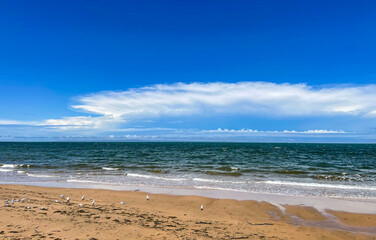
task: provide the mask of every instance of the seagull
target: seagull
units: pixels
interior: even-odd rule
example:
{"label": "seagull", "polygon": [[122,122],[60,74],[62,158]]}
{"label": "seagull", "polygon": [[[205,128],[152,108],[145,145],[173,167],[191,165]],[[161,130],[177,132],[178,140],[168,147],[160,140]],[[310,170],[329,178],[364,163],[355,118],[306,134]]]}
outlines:
{"label": "seagull", "polygon": [[23,198],[22,197],[21,202],[25,202],[25,200],[27,199]]}
{"label": "seagull", "polygon": [[11,204],[14,204],[14,199],[12,199],[11,202]]}
{"label": "seagull", "polygon": [[19,200],[17,199],[15,199],[14,202],[19,202]]}
{"label": "seagull", "polygon": [[149,200],[150,200],[149,196],[147,195],[146,194],[146,199]]}
{"label": "seagull", "polygon": [[78,204],[78,207],[82,207],[83,205],[82,204]]}
{"label": "seagull", "polygon": [[201,205],[201,211],[203,211],[203,205]]}
{"label": "seagull", "polygon": [[55,200],[55,203],[60,203],[60,201],[59,200]]}
{"label": "seagull", "polygon": [[67,199],[67,203],[69,203],[70,199],[70,197],[67,197],[66,201]]}
{"label": "seagull", "polygon": [[62,199],[66,197],[64,195],[60,195],[61,200]]}
{"label": "seagull", "polygon": [[85,198],[85,196],[82,196],[81,199],[84,200]]}
{"label": "seagull", "polygon": [[90,200],[93,200],[93,198],[90,198]]}
{"label": "seagull", "polygon": [[124,202],[120,202],[121,205],[124,205],[126,203]]}
{"label": "seagull", "polygon": [[8,203],[9,200],[7,199],[6,198],[5,203]]}
{"label": "seagull", "polygon": [[30,209],[32,207],[28,206],[27,205],[26,209]]}
{"label": "seagull", "polygon": [[48,210],[44,207],[41,207],[40,210]]}
{"label": "seagull", "polygon": [[91,204],[93,207],[95,203],[95,200],[93,200]]}
{"label": "seagull", "polygon": [[9,204],[5,204],[5,207],[10,207],[10,205]]}

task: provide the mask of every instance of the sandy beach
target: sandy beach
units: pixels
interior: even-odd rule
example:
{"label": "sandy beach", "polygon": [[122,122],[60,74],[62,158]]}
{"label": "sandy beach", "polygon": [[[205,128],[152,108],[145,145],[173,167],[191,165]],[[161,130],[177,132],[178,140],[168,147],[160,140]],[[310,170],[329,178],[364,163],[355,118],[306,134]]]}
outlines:
{"label": "sandy beach", "polygon": [[[322,212],[310,207],[284,205],[282,209],[266,202],[242,201],[224,199],[217,199],[194,196],[177,196],[158,194],[152,194],[136,191],[116,191],[108,190],[55,188],[15,185],[0,185],[0,239],[376,239],[376,215],[340,212],[329,210]],[[95,204],[91,205],[91,198],[95,199]],[[150,196],[150,200],[146,200],[146,194]],[[70,197],[69,203],[64,199]],[[81,196],[85,196],[85,200],[81,200]],[[20,202],[22,198],[26,198],[24,202]],[[9,206],[5,206],[7,198]],[[66,198],[59,198],[63,194]],[[16,201],[11,205],[12,199]],[[61,201],[56,204],[55,200]],[[204,207],[203,211],[199,208]]]}

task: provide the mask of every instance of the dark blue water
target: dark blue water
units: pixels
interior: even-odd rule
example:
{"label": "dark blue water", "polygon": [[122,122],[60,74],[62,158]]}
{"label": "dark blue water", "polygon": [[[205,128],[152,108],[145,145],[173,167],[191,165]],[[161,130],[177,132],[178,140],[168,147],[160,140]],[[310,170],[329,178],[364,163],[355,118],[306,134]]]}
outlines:
{"label": "dark blue water", "polygon": [[0,143],[0,182],[11,182],[20,183],[24,182],[97,183],[188,188],[213,189],[225,189],[244,192],[249,192],[348,198],[376,199],[376,145],[368,144],[292,144],[270,143],[114,143],[81,143],[77,142],[45,143],[10,143]]}

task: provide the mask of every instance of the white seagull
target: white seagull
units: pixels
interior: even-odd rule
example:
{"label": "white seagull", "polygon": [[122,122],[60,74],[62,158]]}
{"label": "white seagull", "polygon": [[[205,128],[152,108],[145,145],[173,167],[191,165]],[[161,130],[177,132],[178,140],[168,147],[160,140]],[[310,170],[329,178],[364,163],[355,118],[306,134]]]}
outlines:
{"label": "white seagull", "polygon": [[59,200],[55,200],[55,203],[60,203],[60,201]]}
{"label": "white seagull", "polygon": [[201,205],[201,211],[203,211],[203,205]]}
{"label": "white seagull", "polygon": [[27,199],[23,198],[22,197],[21,202],[25,202],[25,200]]}
{"label": "white seagull", "polygon": [[14,199],[12,199],[11,202],[11,204],[14,204]]}
{"label": "white seagull", "polygon": [[70,199],[70,197],[67,197],[66,201],[67,199],[67,203],[69,203]]}
{"label": "white seagull", "polygon": [[84,200],[85,198],[85,196],[82,196],[81,199]]}
{"label": "white seagull", "polygon": [[149,196],[147,195],[146,194],[146,199],[149,200],[150,200]]}
{"label": "white seagull", "polygon": [[93,207],[95,203],[95,200],[93,200],[91,204]]}
{"label": "white seagull", "polygon": [[80,207],[84,206],[82,204],[78,204],[78,207],[82,208]]}
{"label": "white seagull", "polygon": [[124,202],[120,202],[121,205],[124,205],[126,203]]}
{"label": "white seagull", "polygon": [[64,195],[60,195],[61,200],[62,199],[66,197]]}

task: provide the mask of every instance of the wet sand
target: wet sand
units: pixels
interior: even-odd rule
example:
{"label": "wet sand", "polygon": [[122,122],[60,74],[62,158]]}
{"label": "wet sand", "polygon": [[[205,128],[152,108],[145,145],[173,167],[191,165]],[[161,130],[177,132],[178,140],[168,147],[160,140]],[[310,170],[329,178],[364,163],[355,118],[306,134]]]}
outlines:
{"label": "wet sand", "polygon": [[[0,239],[376,239],[376,215],[340,212],[329,210],[319,211],[312,207],[294,206],[285,205],[281,208],[266,202],[228,200],[230,199],[218,199],[194,196],[177,196],[158,194],[149,194],[151,200],[146,200],[146,193],[135,191],[119,191],[92,189],[55,188],[15,185],[0,185]],[[69,203],[65,200],[60,198],[61,193],[71,199]],[[17,199],[18,201],[11,205],[11,199]],[[90,197],[96,201],[92,207]],[[5,199],[9,200],[9,206],[5,206]],[[202,212],[200,208],[201,203],[204,207]],[[85,196],[85,200],[81,201],[81,196]],[[23,198],[27,199],[23,202],[19,202]],[[77,204],[84,204],[80,208]],[[125,202],[124,206],[119,202]],[[54,201],[59,199],[60,203]]]}

